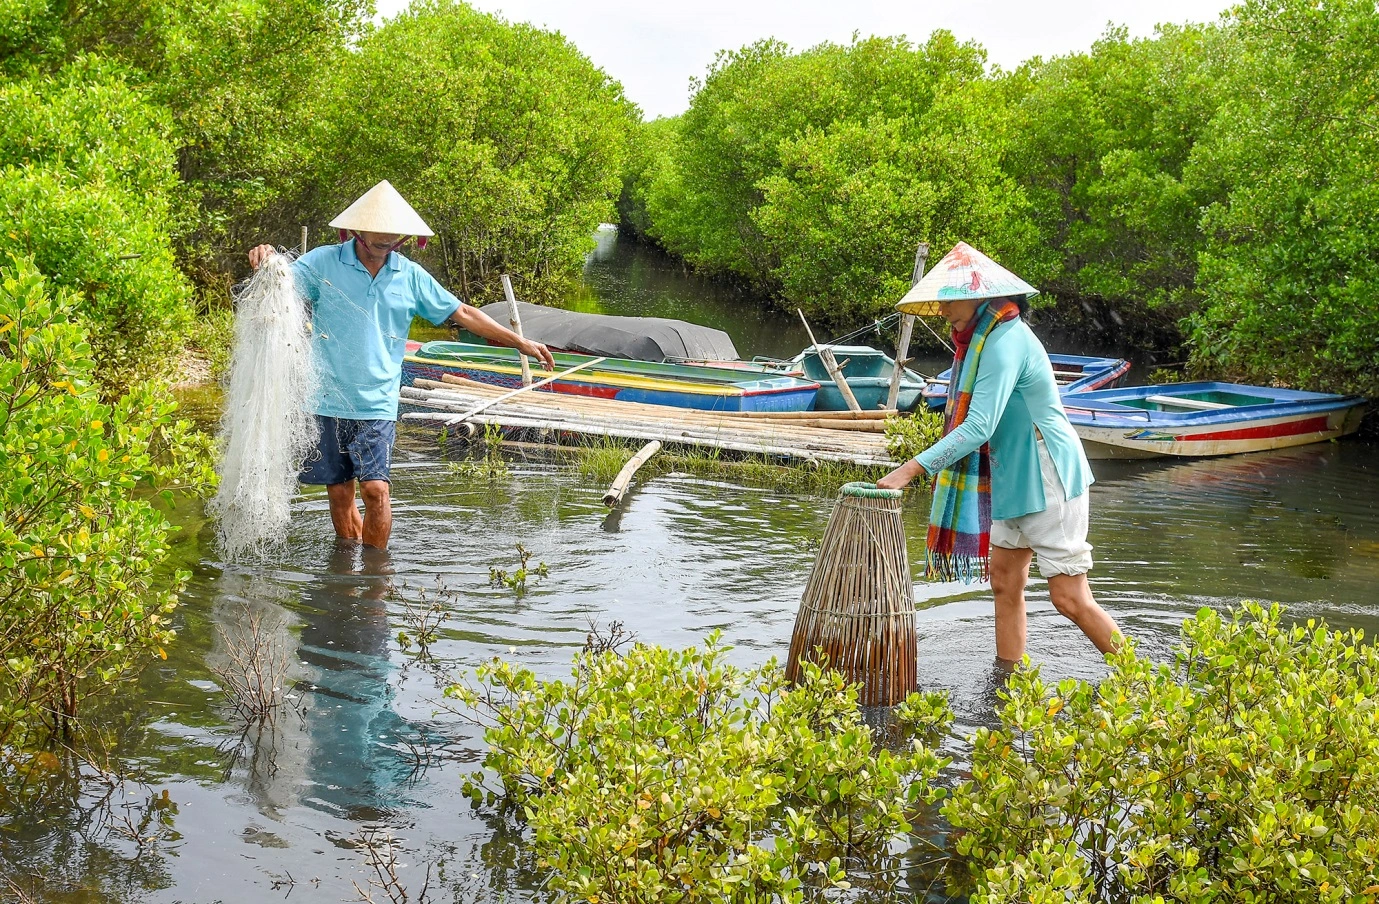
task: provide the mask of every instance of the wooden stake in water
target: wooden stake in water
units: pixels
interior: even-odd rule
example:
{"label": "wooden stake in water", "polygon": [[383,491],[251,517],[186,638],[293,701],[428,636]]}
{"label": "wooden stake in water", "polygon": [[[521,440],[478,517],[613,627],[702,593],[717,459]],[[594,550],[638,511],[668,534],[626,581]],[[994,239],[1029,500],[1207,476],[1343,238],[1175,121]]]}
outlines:
{"label": "wooden stake in water", "polygon": [[[510,324],[511,328],[519,337],[523,337],[523,333],[518,305],[512,287],[508,274],[502,274],[500,278],[509,308]],[[532,380],[530,366],[525,354],[519,354],[521,370],[521,377],[523,386],[529,386]]]}
{"label": "wooden stake in water", "polygon": [[901,491],[880,489],[869,483],[846,483],[828,523],[797,614],[787,665],[787,678],[797,681],[804,661],[821,662],[843,674],[851,682],[860,684],[859,701],[864,706],[895,706],[917,688],[915,604],[901,513]]}
{"label": "wooden stake in water", "polygon": [[[902,374],[908,358],[908,349],[915,319],[914,315],[902,314],[895,359],[895,369],[892,373],[885,408],[896,409]],[[924,276],[929,250],[928,242],[919,242],[912,274],[912,288]]]}
{"label": "wooden stake in water", "polygon": [[617,505],[622,499],[636,471],[662,448],[661,441],[653,440],[644,445],[624,466],[616,477],[603,498],[604,504],[611,508]]}
{"label": "wooden stake in water", "polygon": [[815,338],[802,310],[796,309],[809,337],[812,345],[843,397],[850,410],[855,412],[861,409],[836,360],[831,349],[826,346],[820,346]]}

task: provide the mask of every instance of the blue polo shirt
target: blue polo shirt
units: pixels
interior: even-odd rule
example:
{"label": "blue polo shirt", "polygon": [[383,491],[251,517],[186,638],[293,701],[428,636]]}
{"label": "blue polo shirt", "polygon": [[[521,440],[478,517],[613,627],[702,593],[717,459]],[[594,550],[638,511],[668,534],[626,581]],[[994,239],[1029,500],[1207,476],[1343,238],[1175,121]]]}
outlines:
{"label": "blue polo shirt", "polygon": [[321,388],[314,410],[319,415],[362,420],[397,418],[402,365],[409,328],[414,316],[420,316],[439,326],[463,303],[419,266],[394,251],[374,278],[356,256],[353,239],[342,244],[316,247],[293,263],[299,287],[312,303],[312,327],[315,355],[321,374]]}

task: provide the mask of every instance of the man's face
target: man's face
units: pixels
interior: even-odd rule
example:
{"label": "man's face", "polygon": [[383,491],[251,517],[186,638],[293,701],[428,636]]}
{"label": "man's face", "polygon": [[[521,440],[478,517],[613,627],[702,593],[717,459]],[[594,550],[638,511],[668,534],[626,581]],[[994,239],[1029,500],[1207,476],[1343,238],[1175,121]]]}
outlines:
{"label": "man's face", "polygon": [[357,240],[362,244],[369,255],[375,258],[385,257],[403,237],[402,235],[371,232],[356,232]]}

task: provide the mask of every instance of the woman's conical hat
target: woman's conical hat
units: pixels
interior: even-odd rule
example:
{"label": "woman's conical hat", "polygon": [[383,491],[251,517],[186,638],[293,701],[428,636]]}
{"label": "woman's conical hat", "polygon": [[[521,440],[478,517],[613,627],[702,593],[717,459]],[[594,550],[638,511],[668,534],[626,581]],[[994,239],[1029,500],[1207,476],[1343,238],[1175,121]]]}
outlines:
{"label": "woman's conical hat", "polygon": [[328,224],[338,229],[398,235],[425,237],[435,235],[418,214],[387,181],[383,179]]}
{"label": "woman's conical hat", "polygon": [[1038,290],[966,243],[959,241],[896,305],[896,309],[906,314],[931,315],[939,313],[938,302],[958,300],[976,300],[1014,296],[1030,297],[1038,294]]}

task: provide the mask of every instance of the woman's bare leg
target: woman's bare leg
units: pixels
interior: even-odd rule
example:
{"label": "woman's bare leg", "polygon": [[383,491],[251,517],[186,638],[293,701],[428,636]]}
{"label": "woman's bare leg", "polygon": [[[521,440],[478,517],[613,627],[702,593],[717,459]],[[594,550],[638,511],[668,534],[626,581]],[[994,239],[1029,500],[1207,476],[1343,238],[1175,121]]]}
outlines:
{"label": "woman's bare leg", "polygon": [[995,622],[997,657],[1008,663],[1018,662],[1023,656],[1026,648],[1027,622],[1024,592],[1034,551],[1028,548],[1012,549],[993,546],[990,551],[991,582],[995,599]]}
{"label": "woman's bare leg", "polygon": [[[1117,648],[1114,639],[1119,630],[1115,622],[1096,602],[1091,592],[1086,573],[1077,575],[1054,575],[1048,579],[1051,600],[1057,611],[1074,622],[1102,653],[1112,652]],[[995,558],[993,549],[993,579]]]}

